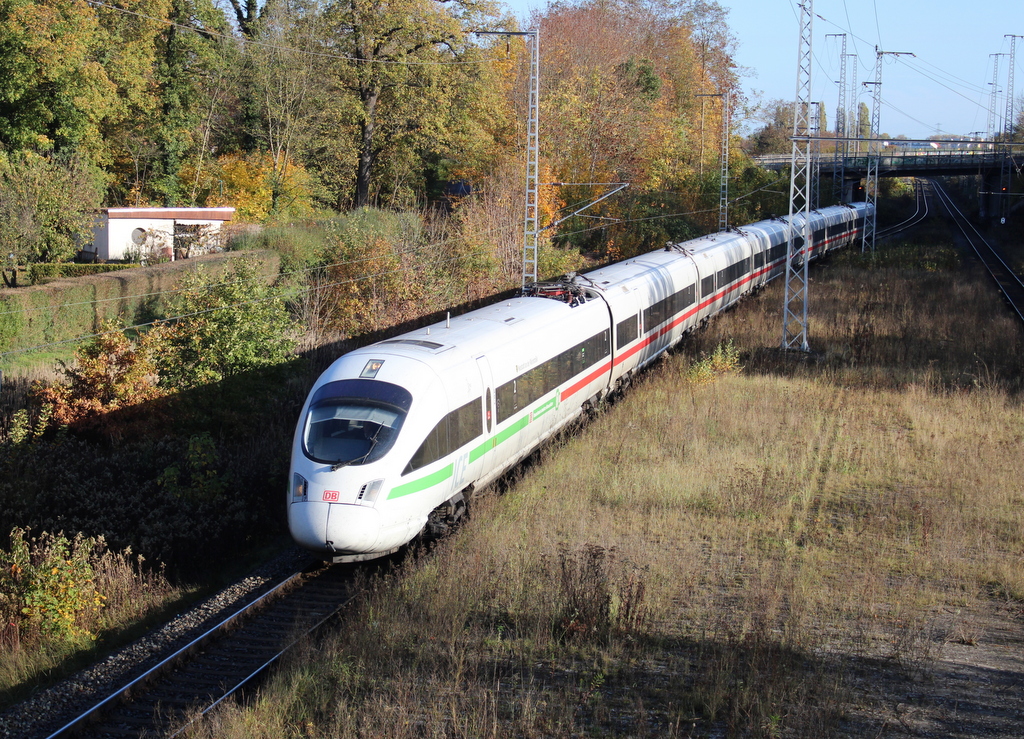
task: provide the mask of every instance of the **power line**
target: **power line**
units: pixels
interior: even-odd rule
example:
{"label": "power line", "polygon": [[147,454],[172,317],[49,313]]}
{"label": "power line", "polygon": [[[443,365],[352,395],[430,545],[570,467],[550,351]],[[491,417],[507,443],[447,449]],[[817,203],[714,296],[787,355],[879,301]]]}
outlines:
{"label": "power line", "polygon": [[[107,302],[124,301],[153,297],[181,292],[191,288],[183,288],[179,287],[142,294],[115,297],[45,306],[39,306],[34,308],[0,311],[0,316],[16,314],[26,314],[37,311],[52,311],[56,312],[64,308],[75,307],[86,305],[96,305]],[[356,264],[381,258],[380,256],[348,260],[278,273],[278,277],[283,277],[335,267]],[[205,285],[205,289],[259,281],[265,277],[255,277],[242,280],[226,281]],[[424,245],[418,248],[438,247],[454,242],[457,238],[453,237]],[[416,248],[395,251],[394,256],[404,256],[416,253]],[[498,227],[484,230],[483,235],[493,235],[502,231]]]}
{"label": "power line", "polygon": [[[0,358],[27,353],[51,347],[81,342],[91,338],[95,338],[147,327],[162,323],[172,323],[181,319],[194,317],[232,308],[255,304],[282,298],[279,290],[272,295],[248,301],[244,301],[141,323],[112,330],[83,335],[60,341],[47,343],[0,353]],[[404,272],[416,269],[418,265],[409,266],[321,285],[312,286],[296,291],[299,294],[359,282],[377,277]],[[446,260],[442,260],[441,263],[456,261],[456,257]]]}

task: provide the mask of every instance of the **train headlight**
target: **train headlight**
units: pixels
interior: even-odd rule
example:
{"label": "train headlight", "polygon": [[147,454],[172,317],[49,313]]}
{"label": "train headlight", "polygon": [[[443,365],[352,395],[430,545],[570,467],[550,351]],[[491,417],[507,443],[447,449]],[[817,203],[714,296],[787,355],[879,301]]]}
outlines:
{"label": "train headlight", "polygon": [[292,502],[307,501],[308,483],[305,478],[296,473],[293,474],[292,497]]}

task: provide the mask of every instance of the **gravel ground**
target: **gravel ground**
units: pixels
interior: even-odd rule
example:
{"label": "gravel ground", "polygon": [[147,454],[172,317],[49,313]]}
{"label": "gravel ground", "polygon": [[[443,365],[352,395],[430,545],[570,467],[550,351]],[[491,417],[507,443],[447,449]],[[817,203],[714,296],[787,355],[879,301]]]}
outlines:
{"label": "gravel ground", "polygon": [[310,564],[311,558],[296,547],[290,549],[259,568],[242,580],[206,599],[140,639],[65,680],[0,714],[0,737],[14,739],[45,738],[167,657],[296,571]]}

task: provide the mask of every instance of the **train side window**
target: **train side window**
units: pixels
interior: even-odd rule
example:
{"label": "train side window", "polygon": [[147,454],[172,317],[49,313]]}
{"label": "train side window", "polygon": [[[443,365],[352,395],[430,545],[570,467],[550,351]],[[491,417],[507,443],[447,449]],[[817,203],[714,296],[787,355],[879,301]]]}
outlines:
{"label": "train side window", "polygon": [[516,409],[515,400],[515,380],[503,384],[496,389],[496,399],[497,423],[501,423],[513,415]]}
{"label": "train side window", "polygon": [[448,434],[450,445],[449,453],[461,448],[476,438],[481,434],[479,422],[482,404],[482,398],[478,397],[449,414],[448,419],[449,425]]}
{"label": "train side window", "polygon": [[757,251],[753,256],[754,264],[754,269],[760,268],[764,266],[765,258],[765,253],[761,251]]}
{"label": "train side window", "polygon": [[433,428],[403,471],[403,475],[426,466],[444,457],[469,443],[480,435],[479,421],[482,398],[476,398],[448,414]]}
{"label": "train side window", "polygon": [[727,267],[724,269],[717,272],[716,281],[719,286],[724,287],[728,285],[732,281],[729,274],[731,269]]}
{"label": "train side window", "polygon": [[447,416],[430,431],[430,432],[415,453],[403,471],[403,475],[425,466],[447,454],[448,444],[448,437]]}
{"label": "train side window", "polygon": [[618,323],[616,327],[616,348],[619,349],[635,340],[638,336],[639,331],[638,324],[638,314],[636,314]]}
{"label": "train side window", "polygon": [[514,379],[498,387],[496,391],[496,404],[497,424],[503,422],[519,411],[609,355],[610,351],[610,332],[606,329],[601,332],[531,369]]}
{"label": "train side window", "polygon": [[711,296],[715,291],[715,277],[713,274],[706,277],[701,280],[701,289],[702,299]]}
{"label": "train side window", "polygon": [[676,311],[681,311],[693,305],[696,301],[696,285],[695,283],[688,286],[676,294]]}

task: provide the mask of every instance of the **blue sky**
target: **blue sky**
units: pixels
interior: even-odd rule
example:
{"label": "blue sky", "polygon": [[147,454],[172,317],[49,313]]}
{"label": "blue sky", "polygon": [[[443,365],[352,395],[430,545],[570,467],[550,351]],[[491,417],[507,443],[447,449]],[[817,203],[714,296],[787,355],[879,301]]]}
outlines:
{"label": "blue sky", "polygon": [[[922,139],[935,133],[962,134],[987,130],[994,53],[1009,53],[1011,43],[1003,34],[1024,35],[1024,2],[1018,0],[823,0],[814,0],[812,99],[824,101],[831,128],[838,103],[840,41],[825,34],[847,33],[847,53],[857,54],[857,77],[860,99],[871,106],[871,88],[859,84],[875,78],[875,45],[884,51],[915,53],[915,57],[883,57],[881,125],[882,132]],[[738,42],[737,61],[746,71],[741,85],[751,100],[795,97],[799,10],[794,0],[718,0],[729,12],[729,24]],[[997,109],[1000,129],[1006,106],[1005,97],[1009,56],[1000,57]],[[1017,39],[1014,88],[1017,99],[1024,93],[1024,39]],[[530,9],[547,5],[541,0],[505,0],[505,5],[523,17]],[[747,128],[758,126],[756,121],[748,121]]]}

